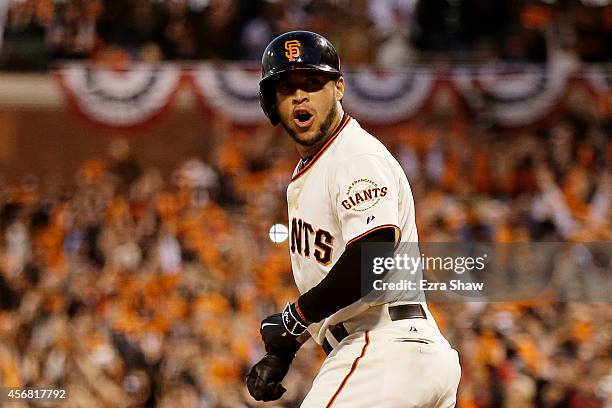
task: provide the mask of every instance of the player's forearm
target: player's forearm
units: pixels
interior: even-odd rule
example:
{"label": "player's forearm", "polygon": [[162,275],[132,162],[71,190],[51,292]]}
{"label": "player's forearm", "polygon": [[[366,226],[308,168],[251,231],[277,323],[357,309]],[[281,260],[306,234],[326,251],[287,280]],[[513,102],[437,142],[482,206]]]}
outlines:
{"label": "player's forearm", "polygon": [[362,297],[361,278],[362,243],[385,242],[394,242],[395,230],[391,227],[374,231],[355,241],[350,244],[324,279],[317,285],[302,295],[296,302],[301,312],[309,322],[317,322],[331,315],[341,309],[357,301]]}

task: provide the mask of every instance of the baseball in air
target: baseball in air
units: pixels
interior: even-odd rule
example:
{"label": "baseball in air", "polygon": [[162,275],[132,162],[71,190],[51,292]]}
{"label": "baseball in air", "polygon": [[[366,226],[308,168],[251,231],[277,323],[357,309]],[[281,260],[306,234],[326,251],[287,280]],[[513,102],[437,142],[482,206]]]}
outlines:
{"label": "baseball in air", "polygon": [[272,242],[277,243],[281,243],[285,241],[288,237],[288,227],[282,224],[273,224],[269,231],[269,237]]}

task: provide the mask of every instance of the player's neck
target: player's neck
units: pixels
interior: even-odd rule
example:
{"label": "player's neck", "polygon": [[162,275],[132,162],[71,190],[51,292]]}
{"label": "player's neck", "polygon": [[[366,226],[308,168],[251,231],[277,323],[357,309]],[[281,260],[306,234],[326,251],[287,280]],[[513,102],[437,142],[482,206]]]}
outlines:
{"label": "player's neck", "polygon": [[339,108],[336,116],[332,124],[329,128],[330,130],[316,145],[310,146],[304,146],[296,143],[296,149],[301,158],[305,159],[314,156],[325,144],[333,134],[335,134],[337,129],[340,125],[344,116],[344,112],[342,108]]}

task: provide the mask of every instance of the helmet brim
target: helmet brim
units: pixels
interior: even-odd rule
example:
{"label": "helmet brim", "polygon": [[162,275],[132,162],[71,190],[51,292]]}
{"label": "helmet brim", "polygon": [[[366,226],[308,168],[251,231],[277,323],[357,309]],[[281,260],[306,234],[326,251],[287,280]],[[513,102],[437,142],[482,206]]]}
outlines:
{"label": "helmet brim", "polygon": [[273,73],[271,73],[261,80],[259,84],[261,90],[266,90],[275,83],[279,81],[282,77],[282,76],[292,72],[308,73],[317,74],[324,74],[329,76],[332,78],[338,78],[342,76],[341,72],[330,67],[326,65],[300,65],[295,67],[294,67]]}

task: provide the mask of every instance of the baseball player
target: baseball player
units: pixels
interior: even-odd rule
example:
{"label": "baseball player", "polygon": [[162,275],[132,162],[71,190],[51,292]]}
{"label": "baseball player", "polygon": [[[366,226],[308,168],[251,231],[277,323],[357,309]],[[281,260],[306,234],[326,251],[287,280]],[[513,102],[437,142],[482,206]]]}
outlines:
{"label": "baseball player", "polygon": [[249,372],[246,379],[249,392],[258,401],[277,401],[285,391],[282,382],[300,346],[310,335],[328,354],[301,406],[305,408],[409,407],[454,407],[460,375],[458,355],[441,334],[424,301],[393,301],[371,302],[363,297],[360,274],[363,244],[386,242],[418,242],[412,194],[405,173],[386,148],[344,111],[341,103],[345,89],[337,52],[328,40],[314,32],[292,31],[275,38],[267,47],[262,58],[261,106],[273,125],[281,124],[294,142],[301,159],[292,176],[287,193],[290,234],[290,252],[293,274],[301,296],[279,313],[263,319],[260,331],[267,353]]}

